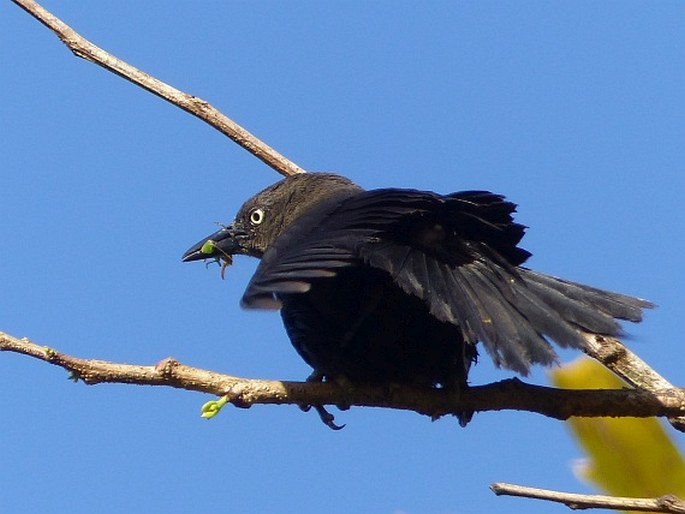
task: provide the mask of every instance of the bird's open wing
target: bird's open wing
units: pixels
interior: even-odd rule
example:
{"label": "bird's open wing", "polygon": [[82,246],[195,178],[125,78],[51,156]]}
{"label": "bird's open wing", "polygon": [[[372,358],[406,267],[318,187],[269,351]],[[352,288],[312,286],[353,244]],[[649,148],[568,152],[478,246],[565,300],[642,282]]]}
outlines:
{"label": "bird's open wing", "polygon": [[306,292],[311,279],[336,275],[336,269],[366,262],[396,275],[396,268],[401,268],[409,250],[425,253],[431,258],[454,267],[468,263],[479,255],[473,245],[480,245],[489,256],[508,266],[514,266],[524,261],[529,253],[515,246],[523,235],[523,227],[512,222],[511,216],[514,206],[500,196],[485,192],[465,192],[443,197],[434,193],[399,189],[388,189],[363,192],[323,202],[304,214],[286,229],[264,255],[258,268],[243,297],[244,307],[279,308],[275,293]]}
{"label": "bird's open wing", "polygon": [[244,306],[256,308],[279,308],[278,293],[307,292],[313,279],[334,276],[341,267],[364,264],[386,271],[405,292],[421,298],[435,318],[460,326],[467,342],[481,341],[496,363],[526,374],[531,362],[550,364],[557,356],[546,339],[555,340],[560,346],[583,347],[584,341],[581,330],[611,335],[621,331],[614,317],[639,321],[642,307],[650,306],[647,302],[560,280],[519,267],[530,254],[517,246],[525,228],[511,219],[516,206],[491,192],[471,191],[444,196],[429,192],[389,189],[363,192],[346,199],[315,208],[286,230],[266,253],[246,291],[242,302]]}

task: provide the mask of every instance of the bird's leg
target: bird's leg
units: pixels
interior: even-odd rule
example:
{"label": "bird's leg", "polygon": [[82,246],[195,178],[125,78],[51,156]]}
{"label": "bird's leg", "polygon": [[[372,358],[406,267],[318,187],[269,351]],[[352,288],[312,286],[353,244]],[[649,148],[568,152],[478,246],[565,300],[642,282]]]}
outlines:
{"label": "bird's leg", "polygon": [[[461,398],[464,391],[469,388],[465,382],[456,380],[443,384],[443,388],[458,402]],[[463,428],[470,422],[474,414],[473,409],[465,409],[454,414],[458,421],[459,425]],[[442,416],[445,413],[434,413],[431,420],[435,420]]]}
{"label": "bird's leg", "polygon": [[336,406],[341,411],[349,410],[351,406],[351,402],[349,401],[349,397],[354,393],[355,389],[354,383],[350,381],[347,377],[343,375],[339,375],[333,380],[341,389],[343,393],[343,397],[344,403],[337,403]]}
{"label": "bird's leg", "polygon": [[[439,387],[452,398],[455,403],[459,403],[462,399],[463,393],[469,389],[467,378],[471,365],[477,362],[478,353],[474,344],[468,342],[464,342],[461,347],[461,354],[454,359],[450,367],[450,371],[439,383]],[[461,428],[466,427],[471,420],[475,411],[471,408],[464,408],[459,411],[449,410],[457,419]],[[431,418],[433,422],[449,412],[433,412]],[[434,388],[437,384],[432,385]]]}
{"label": "bird's leg", "polygon": [[[448,391],[452,391],[456,400],[460,400],[463,392],[469,388],[467,380],[468,374],[472,364],[478,363],[478,352],[474,344],[464,341],[462,347],[461,364],[457,364],[457,371],[452,375],[453,379],[443,385]],[[474,409],[465,409],[456,414],[460,427],[465,428],[472,418],[474,414]]]}
{"label": "bird's leg", "polygon": [[[334,421],[336,417],[327,411],[323,405],[318,404],[316,405],[299,405],[300,409],[307,412],[313,407],[318,414],[322,422],[332,430],[340,430],[346,426],[344,425],[337,425]],[[326,378],[324,373],[315,369],[306,380],[308,382],[323,382]]]}
{"label": "bird's leg", "polygon": [[[315,370],[307,377],[306,382],[324,382],[324,374],[317,370]],[[311,409],[312,405],[308,404],[298,404],[299,408],[304,412],[308,412]]]}
{"label": "bird's leg", "polygon": [[[462,428],[465,428],[472,418],[474,414],[474,409],[464,409],[456,414],[457,419],[459,424]],[[455,393],[457,399],[461,399],[461,394],[464,390],[464,388],[459,388]]]}
{"label": "bird's leg", "polygon": [[[323,382],[325,377],[322,371],[315,370],[307,377],[306,382]],[[311,409],[312,405],[308,404],[299,404],[299,408],[304,412],[308,412]]]}
{"label": "bird's leg", "polygon": [[323,382],[325,379],[325,375],[322,371],[316,370],[315,370],[307,377],[306,382]]}

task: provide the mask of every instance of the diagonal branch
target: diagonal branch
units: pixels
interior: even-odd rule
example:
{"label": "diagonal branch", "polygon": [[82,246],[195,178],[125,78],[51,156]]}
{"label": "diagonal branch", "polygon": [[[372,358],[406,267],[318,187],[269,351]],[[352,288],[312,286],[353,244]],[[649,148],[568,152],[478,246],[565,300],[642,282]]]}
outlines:
{"label": "diagonal branch", "polygon": [[[595,359],[620,377],[630,385],[648,392],[656,392],[667,389],[671,389],[675,387],[640,358],[623,345],[618,339],[587,333],[585,338],[587,345],[583,352]],[[670,424],[679,431],[685,432],[685,416],[669,417]]]}
{"label": "diagonal branch", "polygon": [[285,176],[304,172],[304,170],[230,119],[204,100],[179,90],[132,66],[93,44],[79,34],[51,13],[32,0],[12,0],[18,5],[56,34],[59,38],[75,55],[98,65],[120,76],[175,105],[206,122],[278,172]]}
{"label": "diagonal branch", "polygon": [[122,364],[98,360],[76,358],[36,344],[26,339],[19,339],[0,332],[0,351],[9,351],[31,356],[68,370],[74,378],[83,380],[86,384],[115,383],[164,386],[225,396],[228,401],[237,407],[248,407],[254,404],[335,405],[389,408],[414,411],[434,418],[444,415],[474,411],[524,410],[563,420],[571,416],[597,417],[602,416],[622,416],[641,417],[664,416],[674,417],[685,414],[685,390],[674,388],[651,393],[633,389],[609,390],[564,390],[527,384],[515,379],[469,388],[458,395],[444,390],[407,387],[358,387],[343,389],[333,383],[291,382],[240,378],[184,365],[169,357],[154,366]]}
{"label": "diagonal branch", "polygon": [[601,495],[590,495],[562,492],[503,483],[493,483],[489,488],[497,495],[508,495],[545,500],[564,504],[574,510],[581,509],[598,508],[615,510],[685,514],[685,501],[671,495],[653,498],[616,497]]}

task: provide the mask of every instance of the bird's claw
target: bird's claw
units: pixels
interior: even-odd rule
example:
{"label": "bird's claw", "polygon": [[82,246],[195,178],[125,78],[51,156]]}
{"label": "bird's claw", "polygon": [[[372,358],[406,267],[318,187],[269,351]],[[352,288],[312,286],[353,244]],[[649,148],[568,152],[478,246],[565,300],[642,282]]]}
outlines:
{"label": "bird's claw", "polygon": [[326,410],[323,405],[313,405],[312,407],[316,410],[322,422],[331,429],[337,431],[342,429],[347,425],[337,425],[334,421],[334,416]]}
{"label": "bird's claw", "polygon": [[323,405],[298,405],[303,412],[307,412],[313,408],[315,409],[319,416],[322,422],[331,429],[336,431],[342,429],[347,425],[337,425],[334,421],[334,415],[328,412]]}
{"label": "bird's claw", "polygon": [[[336,431],[343,429],[346,425],[339,425],[334,422],[334,415],[328,412],[323,405],[300,405],[300,409],[304,412],[308,412],[313,407],[318,414],[322,422],[331,429]],[[306,379],[307,382],[324,382],[326,378],[325,374],[320,371],[314,370]],[[345,409],[344,405],[341,410],[349,409],[349,404]]]}

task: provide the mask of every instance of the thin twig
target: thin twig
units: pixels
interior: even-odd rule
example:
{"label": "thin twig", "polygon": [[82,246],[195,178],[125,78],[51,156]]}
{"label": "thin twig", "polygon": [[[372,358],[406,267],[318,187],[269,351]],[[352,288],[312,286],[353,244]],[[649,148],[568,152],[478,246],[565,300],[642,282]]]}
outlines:
{"label": "thin twig", "polygon": [[54,15],[32,0],[12,0],[18,5],[56,34],[59,38],[76,56],[94,63],[126,79],[175,105],[206,122],[285,177],[306,171],[301,168],[233,121],[204,100],[181,91],[130,65],[88,41]]}
{"label": "thin twig", "polygon": [[494,483],[489,487],[497,495],[504,495],[524,497],[562,503],[574,510],[579,509],[601,508],[606,509],[629,511],[656,512],[681,514],[685,513],[685,502],[673,495],[668,495],[656,498],[615,497],[602,495],[587,495],[535,488],[504,483]]}
{"label": "thin twig", "polygon": [[0,351],[10,351],[30,356],[64,368],[86,384],[113,383],[165,386],[226,396],[228,401],[239,407],[247,407],[254,404],[331,405],[342,405],[389,408],[414,411],[434,418],[450,414],[458,415],[464,412],[512,410],[525,410],[562,420],[572,416],[629,416],[634,417],[675,416],[685,414],[685,391],[676,388],[652,393],[631,389],[609,390],[565,390],[526,384],[517,379],[511,379],[487,385],[470,387],[458,395],[444,390],[407,387],[356,387],[344,390],[332,383],[288,382],[240,378],[184,365],[171,358],[165,359],[155,366],[142,366],[73,357],[25,339],[19,339],[0,332]]}

